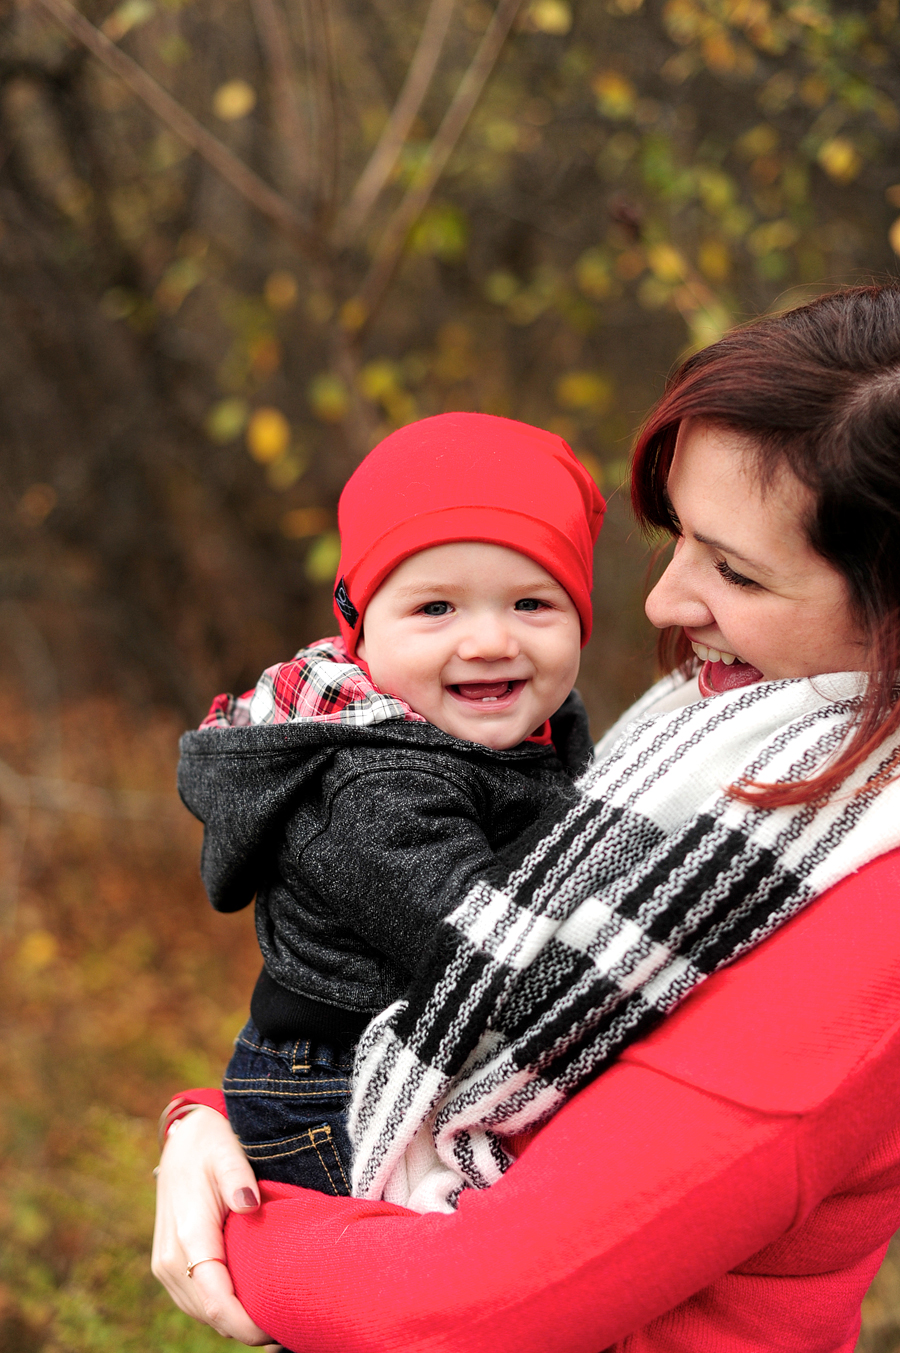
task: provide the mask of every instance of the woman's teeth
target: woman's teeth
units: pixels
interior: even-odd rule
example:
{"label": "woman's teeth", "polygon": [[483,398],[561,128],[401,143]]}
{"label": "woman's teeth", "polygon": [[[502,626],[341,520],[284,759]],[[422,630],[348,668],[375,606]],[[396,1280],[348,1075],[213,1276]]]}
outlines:
{"label": "woman's teeth", "polygon": [[703,662],[709,661],[714,663],[720,661],[727,665],[731,665],[736,661],[740,661],[734,653],[724,652],[696,642],[692,642],[692,648],[696,656]]}

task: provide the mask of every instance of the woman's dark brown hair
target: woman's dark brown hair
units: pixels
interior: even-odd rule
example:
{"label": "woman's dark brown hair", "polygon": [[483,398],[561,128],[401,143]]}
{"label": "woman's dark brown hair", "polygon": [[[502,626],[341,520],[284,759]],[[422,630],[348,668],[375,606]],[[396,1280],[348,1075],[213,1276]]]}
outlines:
{"label": "woman's dark brown hair", "polygon": [[[836,788],[851,771],[900,726],[898,679],[900,672],[900,283],[852,288],[826,295],[797,309],[740,327],[689,359],[677,371],[639,433],[633,461],[632,502],[641,525],[677,534],[665,490],[679,425],[686,417],[717,423],[751,436],[758,449],[758,470],[765,485],[783,465],[813,492],[816,507],[806,525],[810,543],[846,580],[851,608],[870,644],[869,681],[855,727],[840,756],[817,777],[789,785],[733,787],[735,796],[765,806],[812,801]],[[667,669],[690,662],[691,647],[680,629],[662,634],[659,653]],[[900,768],[892,764],[881,778],[886,779]]]}

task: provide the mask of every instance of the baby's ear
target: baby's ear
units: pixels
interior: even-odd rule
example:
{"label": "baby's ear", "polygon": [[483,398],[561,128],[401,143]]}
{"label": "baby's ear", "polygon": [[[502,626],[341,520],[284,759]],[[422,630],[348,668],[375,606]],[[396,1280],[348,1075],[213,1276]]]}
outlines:
{"label": "baby's ear", "polygon": [[355,646],[356,655],[364,661],[366,661],[364,634],[361,628],[360,634]]}

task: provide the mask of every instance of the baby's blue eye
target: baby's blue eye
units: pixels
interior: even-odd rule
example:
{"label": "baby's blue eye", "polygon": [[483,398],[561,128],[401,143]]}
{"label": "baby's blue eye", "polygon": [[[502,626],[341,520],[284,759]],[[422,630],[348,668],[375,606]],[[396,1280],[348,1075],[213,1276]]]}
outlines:
{"label": "baby's blue eye", "polygon": [[430,603],[426,603],[421,609],[421,613],[427,616],[431,616],[436,617],[448,614],[450,610],[450,604],[444,601],[435,601]]}
{"label": "baby's blue eye", "polygon": [[539,610],[546,604],[540,600],[535,598],[525,598],[518,600],[515,604],[515,609],[521,611],[530,612],[534,612]]}

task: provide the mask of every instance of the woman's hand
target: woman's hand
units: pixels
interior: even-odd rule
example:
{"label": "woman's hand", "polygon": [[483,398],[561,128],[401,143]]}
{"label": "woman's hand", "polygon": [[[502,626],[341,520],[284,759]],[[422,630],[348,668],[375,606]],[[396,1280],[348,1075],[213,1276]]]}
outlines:
{"label": "woman's hand", "polygon": [[[164,1148],[157,1177],[157,1205],[151,1269],[181,1310],[223,1335],[253,1346],[265,1345],[271,1353],[280,1348],[252,1321],[236,1298],[225,1261],[223,1226],[229,1210],[247,1213],[259,1206],[259,1194],[255,1176],[227,1120],[219,1113],[202,1105],[172,1126]],[[191,1277],[187,1276],[188,1263],[197,1264]],[[196,1262],[202,1259],[220,1259],[224,1262]]]}

